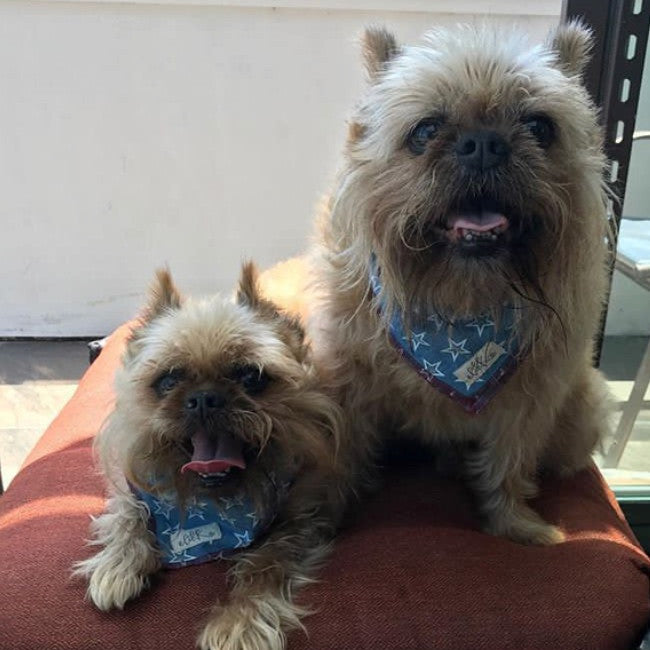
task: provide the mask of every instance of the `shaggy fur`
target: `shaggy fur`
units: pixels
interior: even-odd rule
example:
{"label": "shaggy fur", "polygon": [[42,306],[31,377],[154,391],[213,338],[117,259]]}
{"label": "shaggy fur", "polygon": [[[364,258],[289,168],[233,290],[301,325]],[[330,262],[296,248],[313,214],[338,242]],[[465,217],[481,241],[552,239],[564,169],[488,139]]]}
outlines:
{"label": "shaggy fur", "polygon": [[[592,43],[589,31],[578,23],[561,26],[546,45],[530,46],[521,34],[464,26],[430,31],[419,46],[400,48],[386,30],[367,30],[363,50],[370,84],[352,119],[342,172],[321,220],[315,270],[322,301],[313,334],[323,362],[330,362],[351,428],[343,444],[353,489],[370,474],[379,449],[390,432],[415,437],[428,444],[458,446],[464,454],[467,475],[476,492],[487,531],[524,543],[549,544],[563,540],[562,531],[544,521],[525,501],[537,493],[537,474],[543,467],[567,475],[584,467],[608,424],[603,378],[592,368],[592,342],[602,308],[605,283],[606,190],[603,180],[605,162],[596,111],[580,79]],[[499,313],[502,304],[512,305],[517,313],[516,332],[526,352],[513,375],[480,415],[471,415],[429,385],[400,358],[386,336],[386,320],[395,308],[409,316],[435,311],[447,320]],[[467,197],[491,197],[511,223],[500,248],[488,256],[464,255],[449,234],[449,217]],[[455,149],[462,134],[486,128],[502,136],[510,152],[505,165],[472,173],[461,165]],[[436,131],[417,154],[408,147],[409,139],[424,119],[435,124]],[[531,120],[540,116],[553,126],[550,145],[542,146],[531,129]],[[369,289],[369,262],[373,253],[381,270],[383,287],[378,300]],[[377,313],[380,299],[385,306],[384,316]]]}
{"label": "shaggy fur", "polygon": [[[285,503],[270,530],[254,545],[235,556],[229,575],[232,585],[229,599],[213,609],[197,640],[202,650],[279,650],[285,646],[285,632],[298,627],[306,610],[293,602],[294,591],[311,580],[327,551],[338,501],[335,454],[342,420],[340,409],[320,388],[322,382],[313,363],[300,326],[260,295],[254,268],[250,264],[244,268],[236,303],[217,297],[199,301],[182,299],[168,272],[158,272],[141,325],[134,330],[116,379],[117,405],[97,439],[96,450],[112,491],[105,512],[91,523],[92,544],[102,547],[96,555],[76,565],[76,573],[89,579],[88,596],[99,609],[123,608],[127,601],[138,596],[149,583],[149,577],[161,567],[154,538],[147,528],[147,509],[134,498],[124,479],[152,493],[174,487],[181,501],[192,493],[208,499],[232,495],[245,485],[249,495],[261,490],[268,470],[284,472],[295,477]],[[220,487],[206,487],[194,472],[179,472],[189,455],[188,447],[193,425],[182,411],[186,396],[195,390],[217,390],[226,395],[226,406],[206,425],[215,436],[222,429],[243,440],[247,463],[246,470],[231,473]],[[250,365],[269,376],[267,385],[251,395],[232,370]],[[162,396],[155,390],[156,379],[172,371],[183,371],[177,384]],[[146,479],[153,474],[170,477],[170,484],[149,485]]]}

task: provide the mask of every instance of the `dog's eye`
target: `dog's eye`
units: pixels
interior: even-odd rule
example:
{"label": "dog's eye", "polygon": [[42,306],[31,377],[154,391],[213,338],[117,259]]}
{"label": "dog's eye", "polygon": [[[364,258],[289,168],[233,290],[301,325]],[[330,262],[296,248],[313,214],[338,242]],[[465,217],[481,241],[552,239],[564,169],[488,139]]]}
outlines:
{"label": "dog's eye", "polygon": [[432,118],[428,118],[418,123],[410,132],[407,139],[407,145],[411,152],[417,155],[421,155],[425,151],[428,144],[437,134],[440,126],[439,120]]}
{"label": "dog's eye", "polygon": [[555,135],[553,122],[548,118],[544,116],[534,116],[525,120],[524,124],[536,140],[541,148],[548,148],[553,141]]}
{"label": "dog's eye", "polygon": [[162,396],[168,393],[172,390],[179,384],[183,377],[183,371],[175,370],[162,375],[154,382],[153,387],[159,396]]}
{"label": "dog's eye", "polygon": [[266,388],[270,380],[268,374],[256,366],[251,365],[237,368],[234,373],[233,377],[244,389],[249,394],[259,394]]}

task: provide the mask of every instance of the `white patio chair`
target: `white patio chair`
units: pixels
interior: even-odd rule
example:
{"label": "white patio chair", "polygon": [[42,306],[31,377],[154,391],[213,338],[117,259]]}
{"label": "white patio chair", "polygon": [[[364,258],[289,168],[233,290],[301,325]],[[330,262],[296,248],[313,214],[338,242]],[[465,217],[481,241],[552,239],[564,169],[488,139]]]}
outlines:
{"label": "white patio chair", "polygon": [[[615,268],[650,293],[650,217],[633,217],[623,216],[619,229]],[[650,381],[650,341],[649,341],[639,367],[629,398],[623,405],[622,414],[611,444],[606,453],[603,463],[603,467],[617,467],[630,437],[636,420],[640,411],[645,408],[650,408],[650,401],[643,400]],[[638,131],[633,136],[633,141],[650,140],[650,131]]]}

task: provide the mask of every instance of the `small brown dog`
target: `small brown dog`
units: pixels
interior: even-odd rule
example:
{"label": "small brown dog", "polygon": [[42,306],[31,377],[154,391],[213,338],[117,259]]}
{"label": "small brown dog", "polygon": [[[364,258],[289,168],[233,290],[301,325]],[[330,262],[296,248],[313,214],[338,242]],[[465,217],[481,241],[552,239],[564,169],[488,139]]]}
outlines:
{"label": "small brown dog", "polygon": [[197,641],[203,650],[278,650],[284,647],[285,631],[299,626],[304,610],[291,600],[297,588],[312,579],[316,568],[325,555],[333,529],[335,453],[342,420],[340,409],[324,392],[301,327],[260,295],[253,265],[244,268],[236,302],[216,297],[203,300],[182,299],[167,272],[159,272],[151,291],[145,315],[129,341],[116,382],[117,403],[96,443],[102,467],[110,482],[111,493],[105,513],[92,522],[93,544],[104,547],[94,556],[77,564],[76,573],[89,579],[88,596],[99,609],[121,608],[148,585],[150,575],[164,566],[180,566],[232,554],[230,600],[214,607]]}
{"label": "small brown dog", "polygon": [[384,29],[368,29],[363,42],[370,86],[352,118],[342,171],[323,218],[315,269],[323,300],[314,334],[322,360],[330,363],[352,428],[344,443],[351,478],[370,468],[388,431],[414,436],[428,444],[457,445],[463,451],[468,476],[475,489],[488,532],[525,543],[550,544],[563,540],[562,531],[544,521],[525,501],[536,494],[536,476],[542,467],[567,475],[585,467],[607,424],[605,385],[592,366],[592,343],[604,300],[606,214],[605,161],[596,110],[580,80],[591,45],[591,32],[577,22],[561,26],[545,46],[531,47],[520,34],[481,28],[435,29],[426,35],[423,45],[402,48]]}

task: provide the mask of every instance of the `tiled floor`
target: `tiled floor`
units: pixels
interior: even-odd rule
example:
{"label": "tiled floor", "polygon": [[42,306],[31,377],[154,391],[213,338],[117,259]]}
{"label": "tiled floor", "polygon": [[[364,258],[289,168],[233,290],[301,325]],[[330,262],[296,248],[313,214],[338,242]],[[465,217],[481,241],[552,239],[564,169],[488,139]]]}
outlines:
{"label": "tiled floor", "polygon": [[88,366],[87,343],[78,341],[62,342],[0,342],[0,460],[4,485],[8,485],[31,448],[51,421],[74,392],[79,379]]}
{"label": "tiled floor", "polygon": [[[80,377],[88,366],[88,352],[86,342],[0,342],[0,459],[4,484],[8,485],[37,439],[73,393]],[[606,339],[603,355],[602,367],[610,382],[610,386],[617,399],[625,400],[631,389],[637,366],[648,339],[641,337]],[[650,411],[644,411],[637,421],[633,435],[618,469],[606,471],[608,478],[614,483],[650,483]]]}

